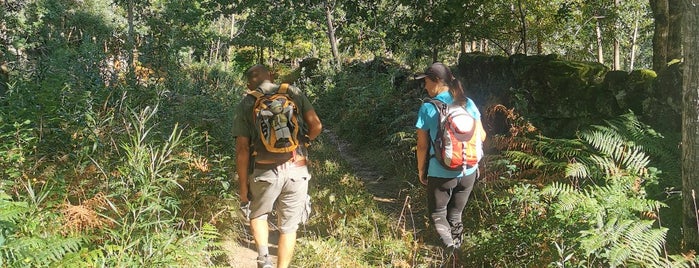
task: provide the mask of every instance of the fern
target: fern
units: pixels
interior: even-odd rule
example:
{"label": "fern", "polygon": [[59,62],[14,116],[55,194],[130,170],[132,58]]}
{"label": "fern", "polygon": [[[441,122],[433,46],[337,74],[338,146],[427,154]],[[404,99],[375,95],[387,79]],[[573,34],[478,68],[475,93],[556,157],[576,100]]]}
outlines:
{"label": "fern", "polygon": [[10,196],[0,190],[0,231],[8,228],[7,224],[10,224],[23,217],[29,210],[29,205],[25,202],[18,202],[10,201]]}
{"label": "fern", "polygon": [[626,264],[637,264],[650,267],[668,267],[667,259],[662,256],[662,251],[665,241],[666,228],[653,229],[654,221],[619,220],[618,218],[611,218],[600,228],[590,230],[582,232],[583,238],[581,241],[582,248],[589,254],[595,254],[596,252],[607,259],[611,267],[623,266]]}
{"label": "fern", "polygon": [[667,267],[668,263],[662,254],[665,242],[666,228],[653,228],[654,221],[640,220],[631,212],[654,211],[665,205],[660,202],[631,196],[626,193],[630,191],[620,180],[603,186],[591,186],[582,190],[575,189],[569,184],[555,183],[541,191],[543,195],[555,200],[554,207],[561,211],[567,217],[583,219],[591,228],[581,232],[580,244],[584,254],[596,256],[606,259],[611,267],[629,264],[638,264],[653,267]]}
{"label": "fern", "polygon": [[61,261],[65,255],[69,253],[78,251],[83,243],[83,239],[80,237],[68,237],[66,238],[58,236],[54,236],[47,239],[42,239],[42,245],[33,252],[37,263],[41,264],[41,266],[50,264]]}
{"label": "fern", "polygon": [[628,113],[620,116],[614,119],[606,121],[609,128],[613,129],[622,136],[627,137],[637,146],[653,158],[654,163],[658,164],[665,173],[672,177],[680,178],[680,162],[675,161],[680,158],[679,142],[680,138],[672,135],[662,135],[651,128],[647,125],[640,122],[632,111]]}
{"label": "fern", "polygon": [[585,144],[579,140],[571,139],[554,139],[541,136],[536,140],[532,145],[548,157],[556,160],[571,159],[578,158],[587,155]]}
{"label": "fern", "polygon": [[37,266],[52,266],[56,263],[64,263],[68,266],[75,266],[83,261],[79,259],[68,261],[64,260],[65,255],[79,251],[85,240],[81,237],[64,237],[51,229],[46,230],[42,229],[53,224],[41,222],[47,218],[56,218],[51,213],[43,211],[36,211],[37,207],[30,207],[24,202],[9,201],[6,194],[0,198],[0,266],[16,267]]}
{"label": "fern", "polygon": [[[579,135],[596,149],[604,155],[595,157],[595,161],[610,175],[616,174],[621,169],[634,174],[641,174],[641,171],[646,168],[650,161],[648,156],[638,147],[633,144],[626,141],[617,133],[610,130],[606,131],[602,130],[581,132]],[[607,155],[610,159],[603,158]]]}
{"label": "fern", "polygon": [[573,163],[568,163],[565,167],[565,176],[568,177],[579,179],[581,179],[589,177],[591,173],[586,164],[575,162]]}

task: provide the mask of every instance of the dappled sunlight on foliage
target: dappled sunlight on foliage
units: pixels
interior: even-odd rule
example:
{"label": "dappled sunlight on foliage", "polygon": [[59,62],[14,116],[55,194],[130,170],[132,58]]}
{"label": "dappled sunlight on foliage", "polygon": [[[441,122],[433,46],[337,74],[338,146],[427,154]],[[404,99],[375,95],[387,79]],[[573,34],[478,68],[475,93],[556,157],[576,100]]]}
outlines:
{"label": "dappled sunlight on foliage", "polygon": [[[417,181],[415,123],[418,109],[428,95],[412,75],[434,60],[453,64],[454,73],[480,109],[488,138],[484,144],[486,155],[479,165],[480,176],[463,217],[468,230],[456,267],[697,267],[696,252],[683,252],[680,204],[681,177],[679,123],[683,64],[672,62],[661,70],[633,69],[652,65],[653,11],[647,1],[622,1],[621,5],[580,1],[521,1],[515,6],[499,1],[244,1],[10,0],[0,3],[0,267],[205,267],[238,266],[230,246],[249,242],[249,226],[240,212],[235,155],[236,138],[231,136],[236,107],[248,89],[243,72],[253,64],[264,63],[273,70],[275,82],[289,82],[299,87],[309,98],[327,130],[309,147],[310,192],[314,213],[301,229],[292,266],[325,267],[434,267],[442,263],[442,250],[427,212],[425,188]],[[600,58],[621,49],[616,67],[604,65]],[[664,50],[681,50],[677,43]],[[349,143],[340,145],[332,134]]]}

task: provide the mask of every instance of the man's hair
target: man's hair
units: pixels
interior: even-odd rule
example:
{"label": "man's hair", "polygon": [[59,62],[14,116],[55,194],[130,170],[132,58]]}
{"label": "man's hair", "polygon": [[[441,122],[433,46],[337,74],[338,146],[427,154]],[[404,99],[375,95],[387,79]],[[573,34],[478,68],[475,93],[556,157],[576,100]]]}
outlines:
{"label": "man's hair", "polygon": [[245,72],[245,77],[248,81],[249,80],[260,75],[262,73],[269,74],[269,70],[265,65],[261,64],[257,64],[248,68]]}

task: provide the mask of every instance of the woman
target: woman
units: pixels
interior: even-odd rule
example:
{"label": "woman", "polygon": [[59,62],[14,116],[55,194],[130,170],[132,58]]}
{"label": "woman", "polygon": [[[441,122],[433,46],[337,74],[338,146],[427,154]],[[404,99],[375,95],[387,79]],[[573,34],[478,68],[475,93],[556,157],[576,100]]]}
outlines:
{"label": "woman", "polygon": [[[436,106],[429,102],[425,102],[420,108],[416,125],[417,129],[417,165],[420,183],[427,186],[428,210],[440,238],[444,245],[447,257],[451,255],[455,249],[460,247],[463,229],[462,220],[462,214],[477,177],[478,165],[459,171],[455,171],[444,168],[434,156],[434,150],[430,143],[436,139],[439,122],[439,116]],[[475,119],[474,125],[480,123],[480,113],[472,100],[466,97],[460,82],[453,75],[449,68],[440,62],[432,64],[423,74],[418,75],[414,79],[424,79],[424,87],[431,98],[439,100],[447,104],[456,104],[466,107],[466,111]]]}

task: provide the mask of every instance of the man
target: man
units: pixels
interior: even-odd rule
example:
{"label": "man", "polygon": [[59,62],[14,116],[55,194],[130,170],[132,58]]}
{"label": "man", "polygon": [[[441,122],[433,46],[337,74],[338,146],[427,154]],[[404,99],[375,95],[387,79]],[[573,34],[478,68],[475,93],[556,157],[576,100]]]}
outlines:
{"label": "man", "polygon": [[[253,115],[256,98],[250,94],[243,98],[238,106],[234,117],[233,134],[236,139],[236,170],[238,174],[241,203],[245,204],[250,202],[250,223],[258,252],[258,267],[272,268],[268,247],[269,228],[267,217],[276,203],[280,234],[277,253],[278,259],[277,267],[284,268],[290,265],[296,240],[296,231],[304,215],[307,202],[308,181],[311,177],[306,166],[307,151],[303,142],[294,150],[288,153],[272,153],[261,145],[262,141],[253,121]],[[289,86],[287,91],[307,127],[307,133],[299,133],[301,140],[311,142],[322,132],[322,124],[310,102],[298,88]],[[248,82],[247,89],[269,95],[277,92],[281,87],[273,83],[270,71],[263,65],[256,65],[249,68],[245,74]],[[252,153],[254,149],[255,157],[251,157]]]}

